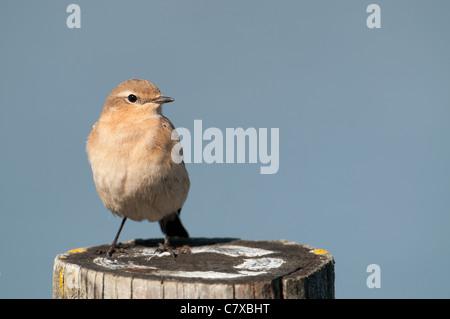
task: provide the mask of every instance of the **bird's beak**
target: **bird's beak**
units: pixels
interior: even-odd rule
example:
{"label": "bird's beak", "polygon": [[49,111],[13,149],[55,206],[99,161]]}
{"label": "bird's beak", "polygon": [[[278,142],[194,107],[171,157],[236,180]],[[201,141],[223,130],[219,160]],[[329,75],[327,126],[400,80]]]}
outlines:
{"label": "bird's beak", "polygon": [[174,100],[173,98],[164,96],[161,96],[157,98],[151,101],[151,102],[156,103],[162,104],[165,103],[173,102]]}

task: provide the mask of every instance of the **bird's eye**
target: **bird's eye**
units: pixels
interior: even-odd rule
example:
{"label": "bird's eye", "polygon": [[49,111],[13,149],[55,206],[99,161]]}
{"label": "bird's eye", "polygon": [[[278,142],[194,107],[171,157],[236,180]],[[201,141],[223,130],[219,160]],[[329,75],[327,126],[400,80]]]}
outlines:
{"label": "bird's eye", "polygon": [[137,101],[137,97],[135,95],[131,94],[128,96],[128,101],[132,103],[135,103]]}

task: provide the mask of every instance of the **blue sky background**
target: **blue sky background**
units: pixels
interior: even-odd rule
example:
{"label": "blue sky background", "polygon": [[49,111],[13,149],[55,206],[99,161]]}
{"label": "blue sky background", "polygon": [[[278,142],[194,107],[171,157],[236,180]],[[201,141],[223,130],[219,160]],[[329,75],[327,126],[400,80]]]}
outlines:
{"label": "blue sky background", "polygon": [[[176,126],[192,129],[194,120],[201,119],[204,128],[280,128],[280,170],[274,175],[259,175],[260,164],[188,164],[192,187],[181,217],[192,237],[238,237],[251,240],[290,240],[328,250],[336,260],[336,298],[448,298],[450,294],[450,213],[450,57],[448,1],[254,1],[176,1],[76,1],[81,8],[81,29],[68,29],[66,25],[68,1],[3,1],[0,5],[0,89],[2,100],[0,107],[0,298],[50,298],[54,256],[73,248],[111,243],[121,221],[106,210],[97,195],[85,151],[85,141],[109,93],[118,83],[134,77],[153,81],[164,94],[177,99],[162,111]],[[162,237],[157,223],[129,221],[119,239]],[[381,29],[368,29],[366,7],[373,2],[381,6]],[[368,289],[366,267],[373,263],[381,266],[381,289]]]}

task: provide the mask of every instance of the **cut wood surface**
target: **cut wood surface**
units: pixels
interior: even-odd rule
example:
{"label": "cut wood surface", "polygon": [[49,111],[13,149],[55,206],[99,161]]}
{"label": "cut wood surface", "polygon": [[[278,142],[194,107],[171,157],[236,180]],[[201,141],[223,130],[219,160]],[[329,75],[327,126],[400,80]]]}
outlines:
{"label": "cut wood surface", "polygon": [[72,299],[146,298],[161,299],[225,298],[229,299],[316,298],[334,298],[334,259],[327,251],[309,246],[280,240],[276,241],[251,241],[229,238],[171,238],[171,244],[175,248],[176,258],[167,252],[158,252],[158,245],[163,239],[133,240],[121,243],[119,250],[110,257],[106,256],[107,245],[74,249],[56,256],[54,263],[53,278],[53,298]]}

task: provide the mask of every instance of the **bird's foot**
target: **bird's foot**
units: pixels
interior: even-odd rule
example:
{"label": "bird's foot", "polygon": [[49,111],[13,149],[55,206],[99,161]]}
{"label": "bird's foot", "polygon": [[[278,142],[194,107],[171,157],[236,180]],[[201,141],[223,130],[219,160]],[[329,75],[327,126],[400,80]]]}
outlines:
{"label": "bird's foot", "polygon": [[173,248],[169,245],[161,243],[159,243],[158,247],[156,250],[156,252],[161,253],[168,252],[173,256],[171,257],[176,257],[181,254],[186,254],[191,253],[191,248],[188,246],[184,246],[176,248]]}
{"label": "bird's foot", "polygon": [[160,253],[161,254],[165,252],[169,252],[175,259],[176,255],[174,251],[167,240],[163,243],[165,244],[159,243],[157,250],[156,248],[156,252]]}
{"label": "bird's foot", "polygon": [[180,254],[184,254],[191,253],[191,248],[189,246],[186,245],[179,247],[174,250]]}
{"label": "bird's foot", "polygon": [[112,257],[112,256],[114,252],[121,253],[126,253],[125,249],[121,247],[120,248],[120,244],[116,246],[111,245],[110,247],[106,253],[108,257]]}

